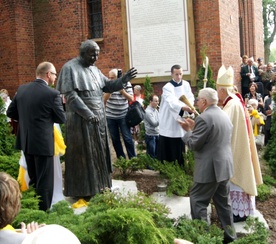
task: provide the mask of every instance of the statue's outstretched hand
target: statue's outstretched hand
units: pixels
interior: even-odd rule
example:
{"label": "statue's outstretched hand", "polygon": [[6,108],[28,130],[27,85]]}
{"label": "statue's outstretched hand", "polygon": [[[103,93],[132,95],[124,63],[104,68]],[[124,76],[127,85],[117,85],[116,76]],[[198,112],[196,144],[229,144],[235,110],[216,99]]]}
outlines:
{"label": "statue's outstretched hand", "polygon": [[124,84],[125,84],[132,79],[136,77],[137,73],[137,72],[136,68],[133,67],[125,73],[122,78],[123,85]]}

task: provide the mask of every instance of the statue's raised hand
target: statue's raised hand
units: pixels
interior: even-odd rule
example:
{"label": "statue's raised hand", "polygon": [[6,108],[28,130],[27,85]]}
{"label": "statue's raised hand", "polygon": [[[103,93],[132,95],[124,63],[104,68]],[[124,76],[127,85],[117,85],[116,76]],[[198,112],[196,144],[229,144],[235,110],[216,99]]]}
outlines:
{"label": "statue's raised hand", "polygon": [[137,73],[137,70],[133,67],[125,73],[122,78],[123,85],[124,84],[125,84],[132,79],[136,77]]}

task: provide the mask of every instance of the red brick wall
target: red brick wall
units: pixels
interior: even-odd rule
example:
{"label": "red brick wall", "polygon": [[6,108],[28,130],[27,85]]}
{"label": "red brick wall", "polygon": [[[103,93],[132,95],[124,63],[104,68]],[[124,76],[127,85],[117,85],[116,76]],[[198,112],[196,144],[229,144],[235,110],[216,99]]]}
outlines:
{"label": "red brick wall", "polygon": [[[80,43],[84,40],[91,37],[88,31],[87,8],[86,1],[65,1],[61,2],[57,1],[48,1],[42,2],[34,1],[33,7],[34,19],[34,25],[36,52],[36,64],[46,60],[54,63],[56,68],[58,72],[66,61],[78,56]],[[97,65],[106,76],[109,70],[116,67],[124,69],[125,65],[124,62],[123,39],[122,27],[121,4],[121,0],[109,0],[107,1],[103,1],[103,23],[104,27],[103,42],[99,44],[101,50],[99,60],[97,61]],[[47,25],[43,20],[47,20]]]}
{"label": "red brick wall", "polygon": [[[196,37],[196,49],[198,65],[202,64],[202,60],[200,52],[206,46],[206,54],[209,59],[209,63],[213,71],[213,79],[216,80],[218,71],[222,64],[223,64],[227,67],[231,65],[235,71],[235,78],[239,79],[239,71],[238,67],[240,63],[239,24],[238,0],[232,0],[230,5],[228,0],[198,0],[194,2],[194,10]],[[207,8],[210,11],[206,11]]]}
{"label": "red brick wall", "polygon": [[[202,62],[200,52],[205,45],[207,47],[206,51],[213,73],[213,79],[216,80],[218,71],[222,64],[223,64],[227,67],[231,65],[234,69],[235,73],[235,84],[240,88],[240,47],[239,24],[239,17],[242,15],[244,26],[243,38],[245,43],[244,47],[248,55],[252,56],[256,59],[257,55],[263,57],[264,50],[263,45],[262,8],[262,1],[247,1],[245,5],[242,5],[243,0],[234,0],[230,2],[227,0],[194,0],[194,14],[195,22],[196,44],[197,61],[198,67]],[[244,6],[244,10],[240,8]],[[211,11],[206,11],[207,9]]]}
{"label": "red brick wall", "polygon": [[33,1],[33,8],[34,30],[35,35],[34,40],[36,48],[36,65],[43,61],[48,61],[54,64],[58,72],[64,63],[78,55],[80,43],[83,39],[82,14],[85,14],[80,1]]}
{"label": "red brick wall", "polygon": [[196,49],[197,64],[198,68],[202,63],[201,51],[205,49],[205,52],[209,59],[209,62],[215,76],[217,71],[220,66],[222,61],[221,58],[221,41],[219,21],[219,9],[218,0],[194,0],[194,17],[195,27]]}
{"label": "red brick wall", "polygon": [[14,1],[5,0],[0,2],[0,10],[1,14],[0,23],[1,28],[0,29],[0,68],[1,72],[0,81],[0,87],[8,90],[11,96],[13,96],[19,84],[27,82],[33,79],[34,75],[34,66],[35,57],[34,53],[33,34],[31,3],[31,1],[26,1],[22,0]]}
{"label": "red brick wall", "polygon": [[[229,1],[223,0],[225,1],[220,1],[219,6],[220,20],[219,24],[221,36],[221,64],[223,64],[227,67],[232,66],[235,72],[235,82],[239,87],[240,75],[240,48],[239,25],[239,17],[238,0],[233,0],[229,5]],[[217,77],[217,72],[220,67],[216,66],[216,75]]]}
{"label": "red brick wall", "polygon": [[260,57],[264,58],[264,44],[263,26],[262,7],[262,1],[253,1],[253,9],[254,13],[253,17],[254,21],[253,25],[255,41],[256,42],[254,48],[256,49],[254,50],[255,56],[255,60]]}

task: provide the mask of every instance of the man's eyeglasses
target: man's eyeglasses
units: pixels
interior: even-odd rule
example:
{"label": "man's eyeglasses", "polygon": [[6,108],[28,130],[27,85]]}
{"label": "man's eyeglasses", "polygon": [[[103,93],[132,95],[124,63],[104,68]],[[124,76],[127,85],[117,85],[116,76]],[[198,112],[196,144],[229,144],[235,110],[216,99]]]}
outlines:
{"label": "man's eyeglasses", "polygon": [[51,73],[53,75],[57,76],[57,73],[56,73],[49,71],[46,73]]}

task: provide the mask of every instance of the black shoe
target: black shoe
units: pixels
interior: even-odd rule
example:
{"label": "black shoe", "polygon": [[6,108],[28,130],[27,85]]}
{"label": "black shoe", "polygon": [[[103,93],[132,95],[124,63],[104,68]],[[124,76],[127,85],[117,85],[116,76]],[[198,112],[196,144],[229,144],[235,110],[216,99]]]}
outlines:
{"label": "black shoe", "polygon": [[241,217],[238,215],[239,216],[233,215],[233,221],[234,223],[246,221],[247,217],[248,216]]}

